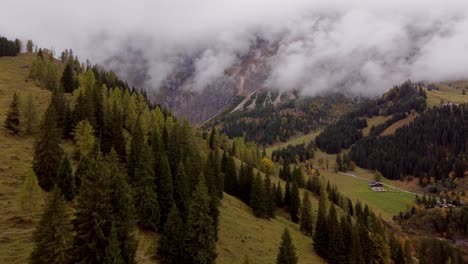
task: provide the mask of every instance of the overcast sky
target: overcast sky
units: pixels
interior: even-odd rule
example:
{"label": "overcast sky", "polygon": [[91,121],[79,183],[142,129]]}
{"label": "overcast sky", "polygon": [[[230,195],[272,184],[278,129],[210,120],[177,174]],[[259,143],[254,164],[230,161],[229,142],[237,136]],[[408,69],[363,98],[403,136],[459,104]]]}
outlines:
{"label": "overcast sky", "polygon": [[299,89],[305,94],[313,95],[328,90],[344,89],[357,94],[376,95],[407,79],[432,81],[468,78],[468,1],[458,0],[285,0],[138,0],[131,1],[115,0],[82,0],[78,1],[56,0],[39,1],[33,0],[3,0],[0,12],[0,34],[11,38],[32,39],[42,47],[53,48],[58,53],[66,48],[72,48],[80,58],[89,58],[92,62],[103,63],[116,54],[126,50],[138,51],[147,61],[143,68],[140,61],[125,57],[120,66],[123,71],[145,70],[150,78],[149,86],[156,88],[183,56],[194,56],[196,71],[195,82],[199,89],[222,74],[226,68],[237,60],[239,55],[247,51],[257,36],[272,41],[281,40],[278,54],[271,59],[272,72],[267,82],[268,86],[284,90]]}

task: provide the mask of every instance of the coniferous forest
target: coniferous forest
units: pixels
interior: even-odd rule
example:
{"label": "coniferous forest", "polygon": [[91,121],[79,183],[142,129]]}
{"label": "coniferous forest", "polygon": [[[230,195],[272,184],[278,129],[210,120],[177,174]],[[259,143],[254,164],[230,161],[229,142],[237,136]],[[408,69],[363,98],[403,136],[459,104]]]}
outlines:
{"label": "coniferous forest", "polygon": [[[151,102],[145,92],[130,86],[114,73],[95,65],[81,63],[71,50],[64,50],[57,59],[48,49],[38,49],[29,71],[29,76],[38,87],[50,91],[51,99],[41,120],[36,116],[32,99],[22,102],[16,93],[12,97],[3,127],[14,137],[34,136],[32,171],[25,179],[23,195],[32,194],[35,185],[45,191],[47,200],[35,228],[29,263],[136,263],[139,244],[138,232],[149,232],[156,237],[151,248],[154,263],[186,263],[205,264],[216,263],[223,196],[232,196],[245,204],[256,220],[268,222],[280,216],[308,240],[308,249],[325,261],[332,264],[387,263],[464,263],[463,252],[445,241],[436,239],[414,240],[385,220],[360,200],[348,197],[322,175],[312,162],[318,147],[328,153],[338,153],[345,147],[351,151],[336,156],[336,171],[354,170],[355,165],[381,172],[386,178],[399,179],[411,175],[418,177],[421,185],[433,178],[437,180],[463,176],[468,166],[466,159],[468,141],[467,104],[453,105],[425,110],[426,106],[421,100],[426,95],[418,85],[408,82],[396,87],[376,101],[368,102],[324,130],[314,142],[292,145],[272,151],[270,160],[257,143],[270,143],[271,138],[242,136],[230,138],[226,126],[220,130],[214,126],[208,131],[194,130],[187,120],[177,118],[168,110]],[[291,231],[286,227],[282,234],[277,233],[279,247],[273,254],[278,264],[301,262]],[[450,233],[455,230],[466,235],[467,212],[463,209],[448,213],[443,220],[432,220],[425,225],[434,224],[433,231]],[[371,130],[366,138],[360,130],[368,125],[361,115],[393,114],[392,118]],[[394,123],[406,117],[413,110],[420,114],[412,123],[397,130],[393,135],[381,136],[381,132]],[[393,218],[404,228],[417,226],[417,211],[413,208]],[[424,197],[417,205],[432,208],[435,202]],[[32,51],[32,40],[26,49]],[[22,197],[24,207],[27,197]]]}
{"label": "coniferous forest", "polygon": [[376,136],[378,130],[383,130],[395,122],[403,118],[403,116],[413,110],[419,113],[426,109],[426,95],[419,84],[408,81],[398,86],[396,86],[377,100],[372,100],[364,103],[356,110],[343,117],[335,123],[325,128],[323,132],[316,138],[315,142],[318,147],[325,152],[334,154],[339,153],[342,149],[346,149],[363,137],[361,130],[368,125],[364,117],[373,118],[371,117],[380,115],[384,116],[393,115],[391,121],[377,128],[373,132]]}
{"label": "coniferous forest", "polygon": [[[223,176],[220,172],[220,155],[214,150],[202,151],[194,132],[187,121],[180,121],[161,108],[150,105],[143,94],[129,89],[112,73],[101,70],[96,66],[83,66],[71,53],[61,55],[65,65],[62,75],[53,57],[47,50],[40,50],[31,69],[31,77],[52,91],[52,98],[41,122],[34,147],[33,169],[40,187],[51,194],[34,237],[34,249],[30,259],[30,263],[136,263],[137,241],[135,237],[136,227],[162,233],[155,254],[168,263],[215,263],[219,205],[223,190]],[[20,121],[15,114],[15,97],[12,102],[5,126],[14,133]],[[73,155],[68,156],[62,146],[62,141],[74,141],[75,149]],[[72,169],[71,162],[77,164],[76,171]]]}
{"label": "coniferous forest", "polygon": [[467,133],[468,121],[465,117],[468,113],[468,106],[464,104],[459,106],[448,106],[431,109],[425,112],[412,123],[396,131],[394,135],[378,137],[369,137],[358,142],[351,148],[350,157],[359,166],[379,171],[386,177],[390,179],[402,179],[410,174],[417,177],[421,183],[427,183],[431,177],[437,180],[448,178],[453,170],[455,177],[463,177],[468,165],[465,158],[468,151],[468,137]]}
{"label": "coniferous forest", "polygon": [[18,39],[13,40],[15,41],[9,40],[7,38],[0,36],[0,57],[5,56],[15,56],[19,53],[20,53],[22,48],[22,44],[20,40]]}

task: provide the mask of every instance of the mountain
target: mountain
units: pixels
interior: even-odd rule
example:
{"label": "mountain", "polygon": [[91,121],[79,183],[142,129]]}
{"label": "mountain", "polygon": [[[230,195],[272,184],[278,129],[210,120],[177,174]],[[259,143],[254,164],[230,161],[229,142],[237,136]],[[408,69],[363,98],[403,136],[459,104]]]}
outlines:
{"label": "mountain", "polygon": [[195,65],[194,58],[186,58],[182,60],[174,71],[167,79],[163,81],[159,92],[151,96],[159,103],[173,111],[176,116],[183,117],[187,117],[190,121],[200,124],[232,106],[238,96],[247,96],[256,91],[264,88],[264,82],[267,78],[269,72],[268,59],[276,52],[277,48],[266,41],[258,40],[252,46],[246,54],[240,54],[237,62],[225,70],[223,76],[218,78],[211,82],[201,91],[194,91]]}

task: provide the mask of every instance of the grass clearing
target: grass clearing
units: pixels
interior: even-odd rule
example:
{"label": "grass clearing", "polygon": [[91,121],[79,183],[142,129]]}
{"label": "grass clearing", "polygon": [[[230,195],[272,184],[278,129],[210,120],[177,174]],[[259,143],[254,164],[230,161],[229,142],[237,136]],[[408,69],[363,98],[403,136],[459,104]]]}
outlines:
{"label": "grass clearing", "polygon": [[217,246],[217,250],[218,254],[217,263],[224,263],[228,264],[233,263],[242,263],[244,256],[248,255],[250,259],[251,263],[275,263],[276,257],[281,239],[282,232],[286,226],[289,230],[299,259],[299,263],[327,263],[317,255],[313,249],[312,238],[303,235],[300,231],[298,225],[279,217],[269,220],[256,218],[250,211],[250,208],[234,197],[225,194],[221,204],[220,227],[219,233],[220,237]]}
{"label": "grass clearing", "polygon": [[407,208],[407,205],[412,204],[414,200],[414,195],[396,190],[385,186],[384,188],[388,190],[388,192],[375,192],[370,189],[367,181],[340,174],[325,170],[320,170],[320,173],[331,183],[336,184],[340,192],[354,201],[360,200],[362,203],[366,204],[378,214],[382,215],[385,220],[391,221],[393,215],[395,215]]}
{"label": "grass clearing", "polygon": [[[400,211],[405,210],[408,204],[412,204],[414,200],[414,195],[386,187],[390,192],[373,192],[368,186],[368,182],[363,180],[340,174],[330,171],[324,168],[319,170],[322,175],[333,184],[337,185],[340,192],[351,199],[355,202],[359,199],[362,203],[367,204],[378,214],[382,215],[385,220],[391,221],[393,215],[398,214]],[[417,181],[413,181],[409,183],[382,178],[382,182],[390,185],[410,191],[421,192],[421,187],[417,186]],[[324,166],[328,160],[329,169],[333,169],[336,159],[336,154],[328,154],[316,149],[315,154],[314,163],[317,167],[316,161],[320,158],[324,158]],[[357,167],[353,174],[371,180],[373,179],[373,172],[368,170]],[[281,144],[284,146],[304,143],[291,140]],[[274,146],[267,149],[267,155],[273,150],[279,146]],[[318,132],[314,136],[309,135],[308,140],[313,140]],[[316,208],[317,204],[312,207]]]}
{"label": "grass clearing", "polygon": [[406,125],[408,125],[415,120],[419,113],[413,112],[405,118],[398,121],[393,124],[387,128],[382,132],[381,136],[391,135],[395,133],[395,131],[402,127]]}
{"label": "grass clearing", "polygon": [[367,127],[363,129],[362,130],[363,136],[368,136],[372,127],[375,126],[379,125],[384,123],[392,117],[391,115],[387,116],[375,116],[371,118],[366,118],[367,122]]}
{"label": "grass clearing", "polygon": [[458,81],[454,82],[445,82],[436,84],[439,88],[439,90],[434,90],[430,91],[425,89],[427,96],[427,103],[428,107],[439,106],[442,102],[447,103],[458,103],[456,104],[468,103],[468,94],[465,95],[462,94],[463,89],[465,89],[467,94],[468,92],[468,81]]}
{"label": "grass clearing", "polygon": [[289,145],[298,145],[303,143],[307,144],[313,140],[319,135],[321,131],[317,130],[318,131],[313,131],[307,134],[302,135],[292,138],[286,142],[284,142],[274,145],[270,146],[266,148],[266,153],[268,157],[271,157],[272,152],[281,148],[287,147]]}

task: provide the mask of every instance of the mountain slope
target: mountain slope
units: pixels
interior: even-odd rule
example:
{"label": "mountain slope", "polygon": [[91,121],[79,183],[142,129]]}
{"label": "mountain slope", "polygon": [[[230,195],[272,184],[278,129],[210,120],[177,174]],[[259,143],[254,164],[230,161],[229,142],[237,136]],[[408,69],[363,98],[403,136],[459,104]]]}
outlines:
{"label": "mountain slope", "polygon": [[[22,54],[17,57],[0,57],[0,149],[0,181],[0,263],[25,263],[32,249],[32,245],[31,241],[34,225],[21,214],[18,210],[16,199],[18,193],[23,183],[25,175],[31,170],[32,156],[32,152],[34,140],[30,137],[25,138],[10,135],[3,125],[12,96],[16,91],[21,97],[31,93],[40,113],[43,113],[50,99],[50,92],[42,89],[35,85],[33,81],[28,80],[29,67],[36,54]],[[34,224],[37,219],[38,215],[35,215]],[[36,213],[41,212],[38,209]]]}
{"label": "mountain slope", "polygon": [[[31,168],[32,152],[34,141],[33,137],[11,136],[7,130],[2,127],[12,96],[16,92],[23,96],[31,92],[42,116],[50,99],[50,91],[39,88],[28,78],[29,67],[36,54],[23,54],[17,57],[7,58],[0,58],[0,120],[2,125],[0,129],[0,161],[6,161],[0,164],[0,228],[0,263],[26,263],[32,249],[32,234],[39,218],[41,207],[37,208],[32,221],[28,221],[24,215],[16,208],[16,197],[21,188],[25,176]],[[301,263],[325,263],[314,252],[311,238],[303,235],[299,230],[298,226],[281,217],[270,220],[259,219],[254,217],[250,209],[236,198],[225,195],[221,205],[220,239],[217,244],[218,258],[218,263],[238,263],[247,254],[254,263],[273,263],[279,246],[281,232],[286,226],[290,231],[294,242],[298,250],[298,255]],[[141,263],[154,263],[155,243],[158,237],[155,233],[138,231],[139,246],[137,259]],[[65,141],[65,150],[71,155],[72,146],[70,142]],[[41,194],[42,201],[47,194]]]}

